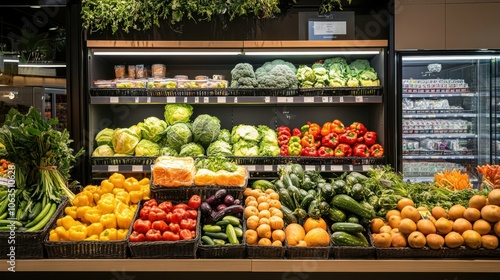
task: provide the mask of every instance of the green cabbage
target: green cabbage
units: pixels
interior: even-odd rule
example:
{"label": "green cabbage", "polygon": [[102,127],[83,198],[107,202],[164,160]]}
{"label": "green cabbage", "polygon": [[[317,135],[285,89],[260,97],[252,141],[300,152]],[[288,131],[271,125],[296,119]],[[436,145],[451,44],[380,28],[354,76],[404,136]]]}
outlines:
{"label": "green cabbage", "polygon": [[112,138],[114,131],[115,130],[110,128],[106,128],[98,132],[95,138],[96,141],[98,146],[103,145],[112,145]]}
{"label": "green cabbage", "polygon": [[256,127],[251,125],[246,125],[240,124],[240,125],[233,127],[231,134],[231,142],[232,144],[236,143],[241,140],[250,141],[254,141],[258,142],[260,139],[260,134]]}
{"label": "green cabbage", "polygon": [[183,104],[167,104],[165,107],[164,115],[166,123],[170,125],[181,122],[189,122],[190,118],[193,113],[193,107],[189,104],[181,103]]}
{"label": "green cabbage", "polygon": [[231,132],[227,129],[221,129],[217,140],[220,140],[229,143],[231,143]]}
{"label": "green cabbage", "polygon": [[135,147],[140,141],[140,137],[136,133],[131,130],[127,128],[116,129],[113,134],[112,143],[115,153],[132,155],[134,153]]}
{"label": "green cabbage", "polygon": [[130,126],[129,129],[136,133],[142,140],[142,129],[141,129],[144,123],[143,122],[139,122],[138,124]]}
{"label": "green cabbage", "polygon": [[209,145],[206,151],[206,155],[210,157],[211,156],[231,156],[233,155],[232,150],[232,148],[230,144],[224,141],[220,140],[216,140]]}
{"label": "green cabbage", "polygon": [[166,130],[167,126],[167,123],[163,120],[158,119],[160,118],[154,117],[149,117],[145,119],[144,120],[142,127],[141,125],[142,138],[153,142],[157,142],[160,140],[162,133]]}
{"label": "green cabbage", "polygon": [[257,128],[261,136],[260,143],[269,144],[278,145],[278,137],[276,131],[265,125],[259,125],[258,128]]}
{"label": "green cabbage", "polygon": [[92,156],[95,157],[103,157],[112,156],[115,154],[113,148],[110,146],[106,144],[102,144],[104,145],[100,145],[93,151]]}
{"label": "green cabbage", "polygon": [[217,139],[220,133],[221,126],[220,121],[217,117],[206,114],[201,114],[195,118],[192,124],[192,129],[194,142],[201,144],[204,147],[208,147],[208,145]]}
{"label": "green cabbage", "polygon": [[233,145],[233,152],[234,156],[243,156],[247,157],[252,156],[258,156],[259,154],[259,147],[257,143],[258,142],[250,141],[240,140]]}
{"label": "green cabbage", "polygon": [[189,125],[187,123],[179,122],[180,123],[175,123],[175,124],[168,127],[166,132],[167,140],[168,145],[170,146],[178,152],[180,152],[181,147],[186,144],[192,142],[192,132]]}
{"label": "green cabbage", "polygon": [[182,146],[179,153],[179,156],[204,156],[205,151],[203,147],[200,144],[192,142]]}
{"label": "green cabbage", "polygon": [[160,149],[160,156],[178,156],[178,152],[173,148],[169,146],[165,146]]}
{"label": "green cabbage", "polygon": [[160,146],[157,144],[149,140],[143,139],[136,145],[135,150],[135,155],[138,156],[158,156],[160,151]]}

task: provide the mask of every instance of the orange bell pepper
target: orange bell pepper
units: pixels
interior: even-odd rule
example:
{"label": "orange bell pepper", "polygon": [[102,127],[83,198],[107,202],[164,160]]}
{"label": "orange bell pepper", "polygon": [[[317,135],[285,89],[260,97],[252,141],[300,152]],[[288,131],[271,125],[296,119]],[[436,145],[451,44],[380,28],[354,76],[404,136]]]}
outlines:
{"label": "orange bell pepper", "polygon": [[308,133],[314,137],[314,139],[318,139],[321,138],[321,127],[316,123],[307,122],[309,126]]}
{"label": "orange bell pepper", "polygon": [[327,122],[325,123],[324,123],[321,129],[321,136],[325,136],[332,132],[332,122]]}
{"label": "orange bell pepper", "polygon": [[303,148],[306,147],[314,147],[316,148],[320,146],[321,144],[321,142],[320,141],[315,139],[313,135],[309,133],[306,133],[302,138],[300,143]]}

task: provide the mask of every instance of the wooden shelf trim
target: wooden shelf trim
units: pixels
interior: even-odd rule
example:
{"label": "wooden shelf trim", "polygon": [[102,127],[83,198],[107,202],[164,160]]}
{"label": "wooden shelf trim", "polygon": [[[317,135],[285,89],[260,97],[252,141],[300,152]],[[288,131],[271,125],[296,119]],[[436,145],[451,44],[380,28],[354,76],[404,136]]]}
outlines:
{"label": "wooden shelf trim", "polygon": [[116,40],[87,40],[87,48],[158,48],[187,49],[234,48],[244,49],[245,48],[351,48],[382,47],[388,47],[388,40],[349,40],[327,41],[289,40],[291,41],[138,41]]}
{"label": "wooden shelf trim", "polygon": [[[214,259],[94,259],[42,259],[38,260],[16,260],[16,271],[136,271],[193,272],[311,272],[441,272],[463,272],[500,273],[500,260],[448,260],[440,259],[418,260],[302,260],[232,259],[228,259],[223,261]],[[9,266],[8,262],[2,262],[1,269],[6,271]]]}

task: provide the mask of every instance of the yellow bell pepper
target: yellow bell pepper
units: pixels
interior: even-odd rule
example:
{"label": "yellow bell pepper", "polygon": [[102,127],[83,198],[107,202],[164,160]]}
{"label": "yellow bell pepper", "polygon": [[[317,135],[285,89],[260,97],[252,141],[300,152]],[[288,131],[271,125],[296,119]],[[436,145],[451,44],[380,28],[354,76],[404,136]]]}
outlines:
{"label": "yellow bell pepper", "polygon": [[132,177],[128,177],[130,178],[125,179],[124,184],[124,189],[128,192],[140,190],[140,186],[139,182],[136,178]]}
{"label": "yellow bell pepper", "polygon": [[123,229],[127,229],[129,228],[135,213],[134,211],[133,213],[130,209],[126,208],[121,212],[117,214],[116,215],[116,220],[118,228]]}
{"label": "yellow bell pepper", "polygon": [[76,211],[78,219],[85,220],[85,214],[86,212],[91,210],[94,209],[93,207],[89,206],[79,206]]}
{"label": "yellow bell pepper", "polygon": [[124,240],[126,238],[128,231],[128,229],[118,229],[117,232],[117,240]]}
{"label": "yellow bell pepper", "polygon": [[150,184],[150,179],[146,177],[142,179],[139,181],[140,186],[141,185],[142,187],[142,185],[146,185],[149,186]]}
{"label": "yellow bell pepper", "polygon": [[99,240],[99,236],[97,235],[92,235],[88,237],[84,240],[88,241],[92,241]]}
{"label": "yellow bell pepper", "polygon": [[113,196],[113,198],[102,198],[98,201],[97,205],[97,209],[99,209],[102,213],[103,214],[113,213],[113,212],[116,207],[116,201]]}
{"label": "yellow bell pepper", "polygon": [[87,229],[85,225],[75,225],[77,226],[73,226],[68,230],[69,234],[69,240],[72,241],[79,241],[84,240],[87,236]]}
{"label": "yellow bell pepper", "polygon": [[65,214],[70,216],[74,219],[77,219],[77,210],[78,206],[69,206],[65,207]]}
{"label": "yellow bell pepper", "polygon": [[131,204],[129,207],[130,210],[135,213],[136,209],[137,211],[138,204]]}
{"label": "yellow bell pepper", "polygon": [[114,194],[112,193],[101,193],[100,198],[100,200],[113,199],[115,198]]}
{"label": "yellow bell pepper", "polygon": [[89,237],[93,235],[99,235],[104,229],[103,225],[99,222],[95,222],[87,226],[87,236]]}
{"label": "yellow bell pepper", "polygon": [[123,191],[116,194],[115,193],[115,198],[123,203],[127,205],[130,203],[130,196],[128,192],[124,191]]}
{"label": "yellow bell pepper", "polygon": [[117,201],[116,206],[113,212],[115,215],[119,213],[120,213],[126,209],[128,209],[128,205],[121,202],[122,201]]}
{"label": "yellow bell pepper", "polygon": [[115,228],[107,228],[109,229],[105,229],[99,236],[99,240],[117,240],[117,229]]}
{"label": "yellow bell pepper", "polygon": [[[79,192],[72,201],[72,205],[80,207],[81,206],[89,206],[91,205],[91,201],[87,195],[88,192],[83,192],[83,190],[80,194]],[[93,195],[92,197],[92,202],[93,200]]]}
{"label": "yellow bell pepper", "polygon": [[101,216],[100,222],[106,229],[115,228],[116,230],[117,226],[117,222],[116,217],[114,213],[109,213]]}
{"label": "yellow bell pepper", "polygon": [[60,217],[61,222],[61,226],[62,226],[67,230],[71,227],[76,225],[76,222],[71,216],[67,215],[61,218]]}
{"label": "yellow bell pepper", "polygon": [[130,202],[133,203],[137,204],[138,203],[143,199],[143,192],[140,190],[129,191],[130,198]]}
{"label": "yellow bell pepper", "polygon": [[64,241],[69,240],[69,232],[62,226],[57,226],[54,230],[56,234],[57,234],[60,241]]}
{"label": "yellow bell pepper", "polygon": [[50,232],[49,237],[49,241],[60,241],[58,234],[55,231],[55,229],[52,229]]}
{"label": "yellow bell pepper", "polygon": [[121,188],[114,188],[112,192],[112,194],[116,196],[118,193],[123,192],[127,193],[125,189]]}
{"label": "yellow bell pepper", "polygon": [[99,222],[102,215],[102,211],[98,209],[94,208],[87,210],[84,215],[84,219],[90,223],[94,223]]}
{"label": "yellow bell pepper", "polygon": [[88,186],[84,187],[82,191],[89,191],[90,193],[94,193],[98,188],[98,186],[94,185],[86,185]]}
{"label": "yellow bell pepper", "polygon": [[103,193],[111,193],[113,191],[114,187],[113,183],[106,179],[106,180],[101,181],[100,188]]}
{"label": "yellow bell pepper", "polygon": [[103,192],[99,189],[101,188],[97,188],[93,193],[93,199],[96,204],[97,204],[101,197],[102,193]]}
{"label": "yellow bell pepper", "polygon": [[150,186],[148,185],[141,185],[141,189],[143,197],[142,199],[145,200],[149,200],[150,198]]}
{"label": "yellow bell pepper", "polygon": [[109,177],[109,181],[113,184],[115,188],[123,188],[124,186],[125,176],[122,174],[118,173],[114,173]]}

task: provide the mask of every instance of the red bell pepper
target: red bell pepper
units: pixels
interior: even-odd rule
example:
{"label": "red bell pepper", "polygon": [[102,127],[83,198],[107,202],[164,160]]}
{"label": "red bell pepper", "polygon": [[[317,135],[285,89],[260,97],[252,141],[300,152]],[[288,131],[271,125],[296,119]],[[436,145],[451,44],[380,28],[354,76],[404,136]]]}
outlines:
{"label": "red bell pepper", "polygon": [[173,213],[172,212],[168,212],[166,215],[165,221],[167,224],[171,222],[172,221],[172,217]]}
{"label": "red bell pepper", "polygon": [[300,143],[302,147],[313,147],[318,148],[321,144],[320,140],[316,140],[314,136],[312,134],[308,133],[306,133],[302,138]]}
{"label": "red bell pepper", "polygon": [[364,137],[362,136],[357,135],[359,136],[357,139],[356,143],[359,144],[364,144]]}
{"label": "red bell pepper", "polygon": [[187,215],[188,213],[188,219],[194,219],[195,219],[195,221],[198,216],[198,211],[193,209],[188,209],[189,210],[186,210]]}
{"label": "red bell pepper", "polygon": [[290,146],[286,145],[282,145],[280,148],[280,156],[289,156],[290,154],[288,148]]}
{"label": "red bell pepper", "polygon": [[321,146],[328,147],[334,149],[339,143],[337,134],[333,132],[330,132],[330,133],[322,137],[321,142]]}
{"label": "red bell pepper", "polygon": [[194,230],[196,229],[196,224],[197,224],[196,220],[187,218],[181,221],[180,224],[179,223],[181,229],[185,229]]}
{"label": "red bell pepper", "polygon": [[359,122],[354,122],[349,126],[349,130],[354,131],[359,135],[357,136],[363,136],[367,131],[365,125]]}
{"label": "red bell pepper", "polygon": [[149,216],[149,212],[151,208],[151,207],[146,206],[141,209],[139,214],[141,219],[147,220]]}
{"label": "red bell pepper", "polygon": [[384,155],[384,151],[383,147],[379,144],[375,144],[371,146],[369,150],[371,158],[372,157],[382,157]]}
{"label": "red bell pepper", "polygon": [[356,144],[353,149],[353,155],[359,157],[367,157],[370,155],[369,148],[364,144]]}
{"label": "red bell pepper", "polygon": [[332,132],[332,122],[327,122],[325,123],[324,123],[321,129],[321,136],[323,136],[323,137],[327,135]]}
{"label": "red bell pepper", "polygon": [[338,134],[344,133],[346,130],[344,124],[339,120],[337,119],[332,122],[331,131],[332,132],[334,132]]}
{"label": "red bell pepper", "polygon": [[145,236],[146,237],[146,241],[158,241],[162,240],[162,235],[160,231],[155,229],[149,229]]}
{"label": "red bell pepper", "polygon": [[165,202],[161,202],[158,206],[158,207],[167,213],[172,211],[173,210],[173,206],[172,202],[168,201],[163,201]]}
{"label": "red bell pepper", "polygon": [[151,229],[151,221],[146,219],[138,219],[134,222],[133,226],[133,230],[140,233],[147,233],[148,230]]}
{"label": "red bell pepper", "polygon": [[370,131],[369,131],[365,133],[364,138],[364,144],[368,146],[371,146],[375,144],[377,140],[377,137],[376,132]]}
{"label": "red bell pepper", "polygon": [[318,155],[321,157],[333,157],[334,155],[334,149],[327,147],[323,146],[318,149]]}
{"label": "red bell pepper", "polygon": [[171,231],[164,231],[162,235],[162,240],[167,241],[178,241],[180,240],[180,236],[179,235],[174,233]]}
{"label": "red bell pepper", "polygon": [[196,209],[201,205],[202,201],[200,196],[198,195],[192,195],[188,201],[188,207],[192,209]]}
{"label": "red bell pepper", "polygon": [[318,156],[317,150],[315,146],[312,146],[308,147],[303,147],[303,148],[300,155],[302,156],[306,156],[313,157]]}
{"label": "red bell pepper", "polygon": [[[174,211],[172,213],[171,222],[174,223],[180,223],[181,220],[185,218],[184,215],[186,210],[182,209],[174,209]],[[186,215],[187,217],[187,214]]]}
{"label": "red bell pepper", "polygon": [[188,207],[189,206],[185,203],[179,203],[175,205],[174,205],[173,209],[182,209],[186,210]]}
{"label": "red bell pepper", "polygon": [[349,145],[340,143],[335,149],[334,154],[335,157],[347,157],[352,155],[352,149]]}
{"label": "red bell pepper", "polygon": [[181,229],[179,233],[180,239],[183,240],[189,240],[193,239],[193,236],[190,230],[188,229]]}
{"label": "red bell pepper", "polygon": [[180,230],[180,225],[178,223],[174,223],[172,222],[167,226],[169,226],[169,230],[174,233],[178,233]]}
{"label": "red bell pepper", "polygon": [[339,143],[347,144],[348,145],[352,145],[356,144],[358,136],[356,132],[352,131],[347,131],[344,133],[339,135]]}
{"label": "red bell pepper", "polygon": [[145,203],[144,201],[143,207],[147,207],[158,206],[158,204],[156,200],[157,199],[151,199],[147,200]]}
{"label": "red bell pepper", "polygon": [[277,128],[278,134],[283,131],[286,131],[290,133],[290,128],[286,126],[280,126]]}
{"label": "red bell pepper", "polygon": [[152,222],[159,220],[165,220],[166,218],[166,212],[157,206],[155,206],[150,209],[148,217],[148,220]]}
{"label": "red bell pepper", "polygon": [[292,136],[295,136],[302,137],[302,133],[300,129],[298,128],[294,128],[292,132]]}
{"label": "red bell pepper", "polygon": [[308,133],[314,137],[314,139],[320,139],[321,137],[321,127],[316,123],[307,122],[309,126]]}
{"label": "red bell pepper", "polygon": [[290,135],[282,134],[278,136],[278,144],[280,147],[284,145],[288,144],[288,143],[290,139]]}
{"label": "red bell pepper", "polygon": [[162,233],[167,230],[168,230],[168,226],[164,220],[157,220],[152,223],[151,228],[154,229],[158,230]]}
{"label": "red bell pepper", "polygon": [[144,242],[145,240],[145,235],[142,233],[136,232],[138,231],[133,231],[130,235],[129,239],[131,243],[132,242]]}

